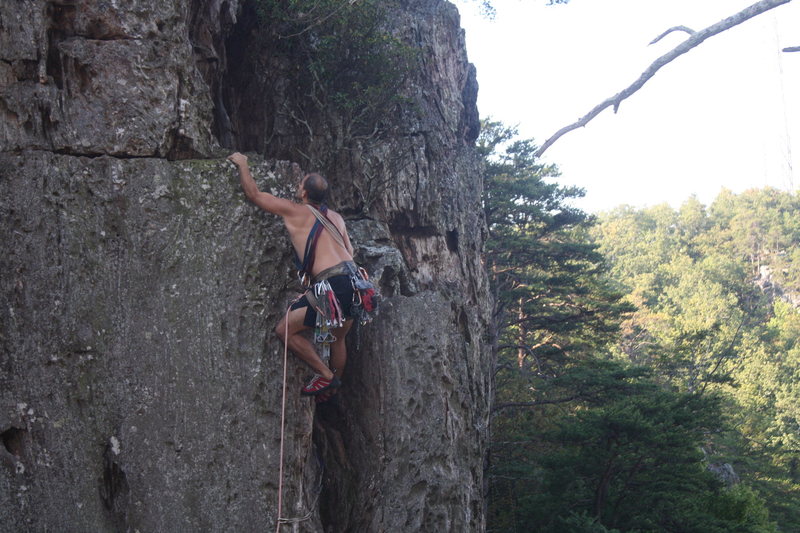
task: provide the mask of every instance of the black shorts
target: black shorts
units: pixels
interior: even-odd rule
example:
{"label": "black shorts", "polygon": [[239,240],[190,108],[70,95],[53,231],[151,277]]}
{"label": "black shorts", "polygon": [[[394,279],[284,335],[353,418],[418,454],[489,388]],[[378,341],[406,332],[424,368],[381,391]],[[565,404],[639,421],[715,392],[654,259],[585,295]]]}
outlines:
{"label": "black shorts", "polygon": [[[353,300],[354,291],[350,275],[344,274],[331,277],[327,279],[338,301],[345,319],[352,318],[351,311]],[[303,324],[308,327],[313,328],[316,326],[317,312],[309,303],[305,293],[298,301],[291,306],[292,310],[299,309],[303,307],[307,308]]]}

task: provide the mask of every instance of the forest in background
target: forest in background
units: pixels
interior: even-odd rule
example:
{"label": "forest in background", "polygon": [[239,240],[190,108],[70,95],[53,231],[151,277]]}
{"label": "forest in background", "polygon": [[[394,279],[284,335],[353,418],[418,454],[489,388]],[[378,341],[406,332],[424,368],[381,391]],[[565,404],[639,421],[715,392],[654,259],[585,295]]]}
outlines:
{"label": "forest in background", "polygon": [[489,498],[488,531],[594,532],[633,531],[759,532],[800,531],[800,383],[800,219],[798,195],[773,189],[753,190],[739,194],[723,191],[709,207],[690,197],[678,210],[665,205],[642,209],[622,207],[595,217],[569,206],[583,191],[557,184],[558,168],[537,162],[533,141],[517,139],[516,130],[486,119],[477,145],[485,162],[484,209],[489,229],[485,258],[496,300],[493,320],[496,396],[492,416],[492,440],[489,459]]}

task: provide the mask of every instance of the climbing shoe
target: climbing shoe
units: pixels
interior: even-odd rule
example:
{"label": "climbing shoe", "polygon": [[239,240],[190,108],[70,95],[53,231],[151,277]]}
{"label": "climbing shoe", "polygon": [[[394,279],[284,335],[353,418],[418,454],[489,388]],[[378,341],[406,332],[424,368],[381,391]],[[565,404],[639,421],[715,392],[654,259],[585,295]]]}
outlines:
{"label": "climbing shoe", "polygon": [[315,374],[309,383],[301,389],[301,394],[305,396],[316,396],[330,389],[339,387],[341,384],[340,380],[335,376],[329,380],[322,377],[321,375]]}
{"label": "climbing shoe", "polygon": [[328,402],[331,400],[333,400],[337,393],[337,388],[329,388],[318,395],[314,396],[315,403],[320,404]]}

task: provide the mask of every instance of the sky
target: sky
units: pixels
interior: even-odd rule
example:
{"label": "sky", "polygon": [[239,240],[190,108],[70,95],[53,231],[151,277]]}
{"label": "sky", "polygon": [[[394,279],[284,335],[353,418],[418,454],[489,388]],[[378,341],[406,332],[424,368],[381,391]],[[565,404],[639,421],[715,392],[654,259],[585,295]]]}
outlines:
{"label": "sky", "polygon": [[[800,52],[782,53],[784,47],[800,46],[800,0],[794,0],[709,39],[661,69],[643,88],[622,103],[616,115],[610,107],[582,128],[565,134],[543,156],[543,161],[556,164],[561,171],[560,184],[584,187],[587,196],[572,203],[590,212],[606,211],[625,203],[639,208],[667,202],[676,209],[692,195],[708,206],[723,188],[736,192],[768,186],[795,191],[800,184]],[[497,13],[492,21],[480,13],[478,0],[454,0],[461,13],[469,59],[476,66],[479,86],[478,105],[480,114],[518,127],[521,138],[532,138],[540,145],[560,128],[576,121],[599,103],[627,87],[656,59],[687,38],[685,33],[675,32],[653,45],[647,44],[668,28],[682,25],[698,31],[751,5],[757,0],[571,0],[568,4],[548,6],[546,0],[492,0]]]}

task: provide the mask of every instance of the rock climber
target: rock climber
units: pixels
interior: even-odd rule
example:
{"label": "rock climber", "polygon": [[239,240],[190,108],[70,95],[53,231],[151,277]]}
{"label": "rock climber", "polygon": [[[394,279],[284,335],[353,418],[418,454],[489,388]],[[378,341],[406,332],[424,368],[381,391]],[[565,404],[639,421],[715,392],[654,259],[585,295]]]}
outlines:
{"label": "rock climber", "polygon": [[[351,278],[357,267],[353,261],[353,250],[343,218],[325,205],[328,189],[328,182],[319,173],[308,173],[301,177],[297,187],[296,202],[260,191],[251,174],[246,156],[237,152],[227,158],[238,167],[241,185],[247,198],[257,206],[271,213],[282,217],[297,257],[300,273],[310,279],[311,286],[294,304],[275,329],[277,336],[288,345],[292,352],[311,367],[315,374],[308,384],[302,388],[301,395],[329,397],[341,384],[340,380],[346,363],[346,349],[345,338],[353,322],[350,312],[354,291]],[[316,326],[318,310],[332,309],[341,316],[334,318],[334,324],[341,324],[331,330],[336,339],[331,345],[330,367],[321,359],[312,343],[302,333]],[[331,224],[326,227],[317,223],[318,218],[309,206],[313,207]]]}

